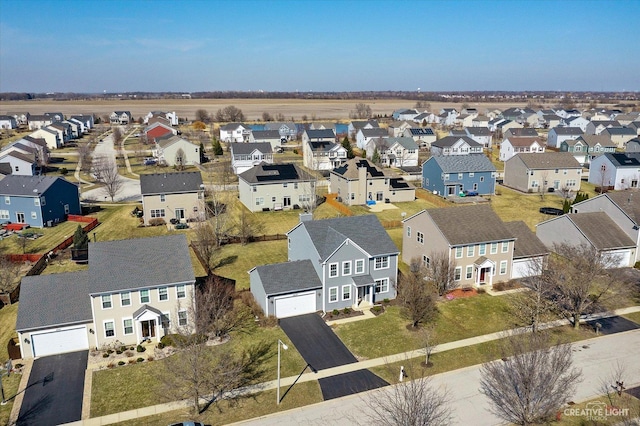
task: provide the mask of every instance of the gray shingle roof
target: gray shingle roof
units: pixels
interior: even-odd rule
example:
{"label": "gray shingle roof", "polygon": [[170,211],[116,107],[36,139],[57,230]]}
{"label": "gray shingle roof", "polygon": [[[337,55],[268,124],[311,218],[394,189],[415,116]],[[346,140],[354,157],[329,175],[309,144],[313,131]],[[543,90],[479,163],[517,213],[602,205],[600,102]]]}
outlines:
{"label": "gray shingle roof", "polygon": [[532,128],[512,128],[507,130],[507,132],[516,137],[537,137],[539,136],[536,130]]}
{"label": "gray shingle roof", "polygon": [[467,127],[466,130],[469,134],[476,136],[491,136],[491,133],[487,127]]}
{"label": "gray shingle roof", "polygon": [[299,225],[305,227],[318,253],[323,261],[341,244],[348,238],[372,256],[400,253],[399,251],[375,215],[344,217],[303,222]]}
{"label": "gray shingle roof", "polygon": [[388,131],[387,129],[376,127],[372,128],[361,128],[360,131],[362,132],[363,136],[368,138],[371,137],[387,137],[389,136]]}
{"label": "gray shingle roof", "polygon": [[425,212],[429,214],[451,246],[501,241],[514,239],[514,237],[494,211],[489,206],[481,205],[447,208],[427,209]]}
{"label": "gray shingle roof", "polygon": [[252,133],[254,139],[277,139],[279,140],[281,136],[278,130],[253,130]]}
{"label": "gray shingle roof", "polygon": [[524,221],[514,221],[512,222],[505,222],[504,225],[516,239],[514,246],[514,252],[513,257],[514,259],[530,257],[544,255],[549,253],[549,251],[538,237],[529,228]]}
{"label": "gray shingle roof", "polygon": [[158,237],[89,243],[89,257],[91,277],[91,284],[88,292],[92,294],[138,288],[154,287],[160,284],[187,283],[195,280],[187,239],[184,233]]}
{"label": "gray shingle roof", "polygon": [[615,223],[605,212],[589,212],[587,213],[582,213],[563,215],[568,219],[578,228],[593,245],[597,250],[605,250],[619,248],[635,247],[634,241],[619,227]]}
{"label": "gray shingle roof", "polygon": [[258,142],[254,143],[231,143],[230,148],[233,155],[246,155],[250,154],[254,151],[257,150],[264,154],[273,152],[272,145],[268,142]]}
{"label": "gray shingle roof", "polygon": [[331,171],[331,173],[342,176],[346,179],[359,179],[359,168],[367,168],[366,178],[379,177],[384,177],[385,175],[383,171],[370,161],[367,158],[355,157],[347,161]]}
{"label": "gray shingle roof", "polygon": [[630,128],[626,127],[611,127],[604,130],[603,133],[606,132],[610,135],[636,135],[636,131]]}
{"label": "gray shingle roof", "polygon": [[575,168],[580,169],[582,168],[580,164],[575,158],[572,153],[566,152],[545,152],[543,153],[518,153],[513,157],[507,161],[513,160],[517,158],[521,159],[527,168],[532,169],[543,169],[541,170],[560,168]]}
{"label": "gray shingle roof", "polygon": [[479,154],[469,154],[471,155],[457,156],[436,156],[431,158],[430,161],[435,161],[440,167],[444,173],[478,172],[496,171],[496,167],[485,155]]}
{"label": "gray shingle roof", "polygon": [[335,132],[331,129],[309,129],[305,131],[309,139],[330,139],[335,140]]}
{"label": "gray shingle roof", "polygon": [[432,143],[432,146],[443,148],[446,147],[451,147],[461,139],[465,141],[469,146],[474,147],[482,147],[482,145],[467,136],[447,136],[443,138],[436,141]]}
{"label": "gray shingle roof", "polygon": [[393,144],[397,142],[399,144],[404,148],[408,150],[418,150],[418,147],[416,143],[413,138],[407,137],[391,137],[387,139],[387,144],[390,148]]}
{"label": "gray shingle roof", "polygon": [[76,185],[67,181],[61,177],[47,176],[35,176],[9,175],[0,181],[0,194],[4,195],[27,196],[36,196],[37,193],[43,194],[55,181],[59,179],[69,184],[69,188]]}
{"label": "gray shingle roof", "polygon": [[569,135],[578,136],[584,134],[584,132],[578,127],[556,127],[550,130],[553,131],[558,135]]}
{"label": "gray shingle roof", "polygon": [[261,280],[264,289],[267,296],[322,288],[322,284],[310,260],[300,260],[283,263],[257,266],[256,270]]}
{"label": "gray shingle roof", "polygon": [[16,330],[20,331],[49,326],[61,325],[92,321],[92,314],[88,288],[89,284],[89,271],[78,271],[80,272],[27,276],[22,279],[20,291],[20,300],[16,325]]}
{"label": "gray shingle roof", "polygon": [[180,172],[178,173],[164,173],[144,174],[140,175],[141,192],[143,195],[193,192],[199,191],[203,183],[201,172]]}
{"label": "gray shingle roof", "polygon": [[228,131],[232,131],[238,129],[238,127],[249,128],[243,123],[229,123],[220,127],[220,130]]}
{"label": "gray shingle roof", "polygon": [[608,198],[628,215],[636,224],[640,224],[640,190],[629,189],[622,191],[611,191],[601,196],[603,196]]}

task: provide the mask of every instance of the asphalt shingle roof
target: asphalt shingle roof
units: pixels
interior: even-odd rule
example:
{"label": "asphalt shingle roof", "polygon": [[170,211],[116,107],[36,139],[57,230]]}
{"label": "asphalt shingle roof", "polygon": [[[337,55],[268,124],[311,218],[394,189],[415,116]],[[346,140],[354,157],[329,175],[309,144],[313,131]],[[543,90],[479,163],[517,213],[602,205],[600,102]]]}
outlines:
{"label": "asphalt shingle roof", "polygon": [[429,214],[451,246],[453,246],[510,240],[514,240],[514,237],[494,211],[489,206],[481,205],[447,208],[427,209],[425,212]]}
{"label": "asphalt shingle roof", "polygon": [[640,190],[629,189],[629,190],[609,192],[603,195],[608,198],[628,215],[636,224],[640,224]]}
{"label": "asphalt shingle roof", "polygon": [[578,136],[584,134],[584,132],[578,127],[556,127],[550,130],[553,131],[558,135],[569,135]]}
{"label": "asphalt shingle roof", "polygon": [[444,148],[445,147],[451,147],[461,139],[465,141],[469,146],[474,147],[481,147],[482,145],[467,136],[447,136],[432,143],[432,146]]}
{"label": "asphalt shingle roof", "polygon": [[254,139],[277,139],[279,140],[281,136],[278,130],[253,130],[252,133]]}
{"label": "asphalt shingle roof", "polygon": [[536,141],[539,145],[543,145],[538,137],[519,137],[513,136],[515,137],[509,137],[508,140],[512,146],[517,147],[526,147],[531,146]]}
{"label": "asphalt shingle roof", "polygon": [[543,169],[570,168],[582,168],[579,162],[575,158],[572,153],[566,152],[545,152],[543,153],[519,153],[507,161],[510,161],[516,158],[520,158],[527,168],[532,169]]}
{"label": "asphalt shingle roof", "polygon": [[605,212],[589,212],[587,213],[568,214],[563,216],[569,219],[585,236],[593,245],[597,250],[605,250],[619,248],[635,247],[634,241],[619,227],[615,223]]}
{"label": "asphalt shingle roof", "polygon": [[165,193],[163,194],[171,193],[196,192],[200,190],[203,183],[201,172],[181,172],[177,173],[166,173],[140,174],[141,193],[144,195]]}
{"label": "asphalt shingle roof", "polygon": [[4,195],[25,196],[36,196],[37,193],[43,194],[56,180],[61,179],[68,183],[70,183],[61,177],[47,176],[35,176],[9,175],[0,181],[0,194]]}
{"label": "asphalt shingle roof", "polygon": [[257,150],[264,154],[265,153],[273,153],[272,146],[269,142],[257,142],[255,143],[231,143],[230,148],[233,155],[246,155],[250,154],[254,151]]}
{"label": "asphalt shingle roof", "polygon": [[333,130],[331,129],[307,129],[306,133],[309,139],[330,139],[335,140],[335,134]]}
{"label": "asphalt shingle roof", "polygon": [[322,288],[322,284],[310,260],[300,260],[283,263],[257,266],[256,270],[259,276],[266,294],[268,296],[292,292],[296,292]]}
{"label": "asphalt shingle roof", "polygon": [[350,160],[349,160],[338,167],[332,170],[332,172],[347,179],[359,179],[359,174],[358,169],[365,167],[367,170],[367,177],[383,177],[384,175],[383,171],[381,170],[368,160],[360,157],[356,157]]}
{"label": "asphalt shingle roof", "polygon": [[435,161],[440,167],[444,173],[480,172],[492,171],[496,171],[496,167],[485,155],[479,154],[469,154],[471,155],[455,156],[436,156],[431,158],[431,161]]}
{"label": "asphalt shingle roof", "polygon": [[294,164],[270,164],[262,163],[252,167],[239,175],[239,178],[249,183],[289,182],[295,182],[305,180],[312,180],[309,178],[305,178],[305,173],[299,167]]}
{"label": "asphalt shingle roof", "polygon": [[538,237],[529,228],[524,221],[514,221],[512,222],[505,222],[504,224],[507,229],[516,239],[514,246],[514,259],[530,257],[548,254],[549,251]]}
{"label": "asphalt shingle roof", "polygon": [[389,136],[388,131],[387,129],[376,127],[372,128],[364,128],[360,129],[364,137],[368,138],[375,137],[387,137]]}

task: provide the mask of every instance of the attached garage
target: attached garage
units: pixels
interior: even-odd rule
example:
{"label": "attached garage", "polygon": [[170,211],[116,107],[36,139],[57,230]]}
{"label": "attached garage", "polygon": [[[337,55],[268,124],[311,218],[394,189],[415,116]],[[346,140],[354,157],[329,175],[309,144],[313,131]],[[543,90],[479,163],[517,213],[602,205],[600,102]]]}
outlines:
{"label": "attached garage", "polygon": [[631,260],[634,256],[633,248],[626,249],[612,250],[607,253],[612,256],[612,260],[615,259],[617,267],[626,267],[633,266],[633,262]]}
{"label": "attached garage", "polygon": [[86,326],[81,326],[73,327],[62,329],[58,329],[34,333],[31,334],[31,342],[34,357],[51,355],[89,349],[89,345]]}
{"label": "attached garage", "polygon": [[298,294],[287,296],[283,296],[274,298],[275,306],[275,316],[278,318],[283,318],[316,312],[316,296],[315,291],[306,293]]}

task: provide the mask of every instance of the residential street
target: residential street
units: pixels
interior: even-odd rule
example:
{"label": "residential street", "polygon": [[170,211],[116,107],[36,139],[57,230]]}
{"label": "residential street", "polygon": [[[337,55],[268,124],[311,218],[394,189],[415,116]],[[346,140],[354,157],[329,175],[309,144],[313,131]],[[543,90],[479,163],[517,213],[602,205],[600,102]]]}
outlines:
{"label": "residential street", "polygon": [[[600,394],[598,390],[600,380],[608,375],[617,361],[626,367],[625,385],[629,388],[640,383],[640,364],[638,360],[638,348],[640,348],[640,329],[580,342],[574,346],[574,365],[582,369],[583,380],[572,399],[578,401],[592,398]],[[244,425],[323,425],[368,424],[366,416],[366,401],[371,398],[378,397],[378,392],[391,392],[390,387],[378,390],[329,401],[264,417],[237,423]],[[475,366],[434,376],[432,386],[445,387],[450,394],[454,418],[453,424],[468,425],[472,424],[477,426],[501,424],[500,420],[488,411],[489,401],[479,392],[480,370],[479,366]]]}

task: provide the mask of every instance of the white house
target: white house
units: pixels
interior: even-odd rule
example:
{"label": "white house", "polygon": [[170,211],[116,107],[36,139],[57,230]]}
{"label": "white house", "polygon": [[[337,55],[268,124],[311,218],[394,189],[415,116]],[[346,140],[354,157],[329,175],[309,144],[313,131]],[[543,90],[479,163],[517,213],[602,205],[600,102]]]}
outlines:
{"label": "white house", "polygon": [[272,145],[267,142],[258,142],[254,143],[230,143],[231,163],[234,173],[238,175],[250,169],[255,166],[263,163],[268,164],[273,164],[273,154]]}
{"label": "white house", "polygon": [[372,159],[376,148],[380,157],[381,164],[388,167],[414,167],[418,166],[418,146],[412,138],[408,137],[392,137],[394,138],[376,139],[367,142],[366,149],[367,158]]}
{"label": "white house", "polygon": [[200,164],[200,147],[197,145],[187,140],[175,135],[167,135],[167,137],[156,138],[156,143],[154,151],[154,155],[160,163],[164,163],[169,166],[185,166],[197,164]]}
{"label": "white house", "polygon": [[555,127],[550,130],[548,134],[547,142],[547,146],[555,148],[560,148],[561,143],[566,140],[572,139],[576,139],[584,134],[581,128],[577,127]]}
{"label": "white house", "polygon": [[228,143],[239,142],[248,142],[251,132],[251,128],[243,123],[230,123],[220,127],[220,140]]}
{"label": "white house", "polygon": [[504,139],[500,146],[500,152],[499,157],[500,161],[506,161],[518,153],[541,153],[545,151],[545,147],[537,137],[511,137]]}
{"label": "white house", "polygon": [[588,181],[597,186],[602,186],[616,190],[620,190],[632,188],[639,188],[640,176],[640,153],[607,153],[594,158],[591,162]]}
{"label": "white house", "polygon": [[373,128],[367,129],[363,128],[357,131],[356,137],[356,141],[357,147],[364,150],[366,147],[368,142],[374,139],[383,139],[389,137],[388,130],[381,128]]}
{"label": "white house", "polygon": [[431,154],[435,156],[438,155],[458,155],[481,154],[483,151],[483,146],[467,136],[447,136],[431,144]]}

